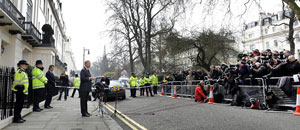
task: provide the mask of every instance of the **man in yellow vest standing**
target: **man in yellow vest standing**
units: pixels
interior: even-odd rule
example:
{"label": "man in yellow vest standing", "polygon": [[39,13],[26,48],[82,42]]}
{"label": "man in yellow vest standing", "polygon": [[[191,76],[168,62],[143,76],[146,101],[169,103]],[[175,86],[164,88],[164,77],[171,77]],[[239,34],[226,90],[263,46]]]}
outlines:
{"label": "man in yellow vest standing", "polygon": [[12,90],[15,94],[16,96],[16,100],[14,110],[14,115],[13,122],[16,123],[23,123],[27,120],[22,119],[21,114],[22,109],[23,107],[25,95],[28,95],[28,85],[29,87],[28,77],[26,73],[25,72],[26,67],[27,69],[28,64],[25,60],[21,60],[17,65],[18,67],[17,71],[14,75],[14,79],[13,83]]}
{"label": "man in yellow vest standing", "polygon": [[48,80],[47,79],[44,75],[43,70],[43,64],[41,60],[37,60],[36,62],[36,66],[32,71],[32,87],[34,94],[33,107],[33,111],[36,112],[40,112],[44,109],[42,109],[39,107],[39,103],[45,98],[45,84],[46,84]]}
{"label": "man in yellow vest standing", "polygon": [[152,76],[150,78],[153,88],[153,91],[154,95],[158,95],[157,94],[158,80],[156,72],[154,72]]}
{"label": "man in yellow vest standing", "polygon": [[144,86],[144,77],[142,74],[139,80],[140,96],[144,96],[145,89]]}
{"label": "man in yellow vest standing", "polygon": [[149,96],[148,92],[149,94],[150,92],[150,96],[153,97],[151,86],[151,82],[149,78],[149,74],[145,74],[147,75],[144,77],[144,86],[146,89],[146,95]]}
{"label": "man in yellow vest standing", "polygon": [[74,87],[73,92],[71,97],[73,98],[77,89],[78,92],[80,85],[80,77],[79,79],[78,74],[75,74],[75,77],[73,81],[73,85]]}
{"label": "man in yellow vest standing", "polygon": [[136,92],[137,82],[137,78],[135,74],[133,72],[132,75],[129,80],[131,95],[131,97],[135,98],[136,96]]}

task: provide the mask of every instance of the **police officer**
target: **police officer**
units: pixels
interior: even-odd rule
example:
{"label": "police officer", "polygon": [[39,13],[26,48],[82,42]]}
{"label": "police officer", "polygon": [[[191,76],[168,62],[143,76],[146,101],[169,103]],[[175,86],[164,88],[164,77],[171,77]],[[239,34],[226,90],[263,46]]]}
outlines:
{"label": "police officer", "polygon": [[41,102],[44,97],[45,99],[45,84],[46,84],[48,80],[47,79],[44,75],[43,70],[43,64],[41,60],[37,60],[36,62],[36,66],[32,71],[32,87],[34,94],[33,107],[33,111],[35,112],[39,112],[43,110],[39,106],[40,100]]}
{"label": "police officer", "polygon": [[154,72],[152,76],[150,78],[153,88],[153,92],[156,96],[157,94],[158,80],[156,72]]}
{"label": "police officer", "polygon": [[24,60],[20,60],[17,65],[18,67],[17,71],[14,75],[14,79],[13,83],[12,90],[16,95],[16,100],[14,110],[14,115],[13,122],[16,123],[23,123],[27,120],[22,119],[21,114],[22,109],[23,107],[25,95],[28,95],[28,85],[29,87],[28,77],[26,73],[25,72],[26,67],[27,69],[28,63]]}
{"label": "police officer", "polygon": [[136,92],[137,82],[137,78],[135,74],[133,72],[132,75],[129,80],[129,83],[131,87],[130,89],[131,93],[131,97],[135,98],[136,96]]}
{"label": "police officer", "polygon": [[153,97],[151,86],[151,82],[149,78],[149,74],[148,73],[144,79],[144,85],[146,89],[146,95],[149,96],[148,92],[149,93],[151,93],[149,94]]}
{"label": "police officer", "polygon": [[142,74],[139,80],[140,94],[140,96],[144,96],[145,89],[144,86],[144,77]]}
{"label": "police officer", "polygon": [[79,79],[78,74],[75,74],[75,79],[74,77],[73,83],[74,89],[71,97],[73,98],[77,89],[77,92],[80,86],[80,77]]}

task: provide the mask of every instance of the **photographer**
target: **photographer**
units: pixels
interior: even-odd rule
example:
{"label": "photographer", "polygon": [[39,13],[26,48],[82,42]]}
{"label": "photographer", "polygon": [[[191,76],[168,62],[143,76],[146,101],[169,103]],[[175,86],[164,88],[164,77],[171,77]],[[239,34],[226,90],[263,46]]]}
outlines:
{"label": "photographer", "polygon": [[214,65],[211,65],[210,68],[209,78],[212,79],[218,79],[219,77],[219,72],[216,70]]}
{"label": "photographer", "polygon": [[254,67],[250,68],[251,72],[253,76],[253,78],[259,78],[267,74],[268,74],[267,69],[264,65],[259,62],[256,62]]}

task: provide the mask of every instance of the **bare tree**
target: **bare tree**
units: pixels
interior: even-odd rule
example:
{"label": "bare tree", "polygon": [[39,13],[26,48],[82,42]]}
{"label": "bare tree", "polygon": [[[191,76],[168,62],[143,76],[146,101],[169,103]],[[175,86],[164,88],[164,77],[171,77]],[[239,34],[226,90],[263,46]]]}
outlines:
{"label": "bare tree", "polygon": [[[117,6],[118,11],[115,11],[114,14],[118,13],[121,19],[127,19],[123,23],[126,27],[126,31],[130,30],[130,34],[128,36],[130,40],[132,37],[137,46],[138,55],[143,66],[146,72],[151,72],[153,48],[153,39],[159,35],[159,34],[163,34],[171,31],[173,28],[179,16],[185,11],[185,7],[186,3],[189,3],[188,0],[120,0],[116,1],[113,1],[114,5],[119,5]],[[159,25],[164,22],[168,26],[162,29]],[[161,20],[161,16],[165,18],[165,20]]]}

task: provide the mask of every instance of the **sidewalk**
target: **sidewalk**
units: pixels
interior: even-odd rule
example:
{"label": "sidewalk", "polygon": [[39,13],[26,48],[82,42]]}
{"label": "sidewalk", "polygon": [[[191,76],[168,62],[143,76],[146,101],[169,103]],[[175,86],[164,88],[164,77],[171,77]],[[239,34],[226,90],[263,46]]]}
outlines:
{"label": "sidewalk", "polygon": [[[62,101],[53,100],[51,106],[55,107],[51,109],[45,109],[41,112],[34,112],[26,116],[24,119],[27,120],[25,123],[19,124],[13,123],[4,128],[4,130],[55,130],[110,130],[119,130],[123,129],[107,114],[103,117],[99,116],[101,117],[96,116],[97,114],[96,108],[97,104],[96,102],[88,102],[89,113],[93,115],[90,117],[82,117],[80,111],[80,100],[77,92],[76,98],[70,98],[69,96],[67,101],[61,100]],[[44,105],[43,103],[39,105]]]}

